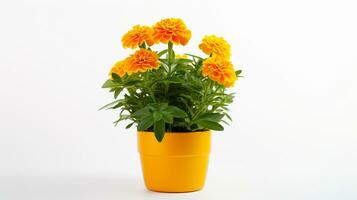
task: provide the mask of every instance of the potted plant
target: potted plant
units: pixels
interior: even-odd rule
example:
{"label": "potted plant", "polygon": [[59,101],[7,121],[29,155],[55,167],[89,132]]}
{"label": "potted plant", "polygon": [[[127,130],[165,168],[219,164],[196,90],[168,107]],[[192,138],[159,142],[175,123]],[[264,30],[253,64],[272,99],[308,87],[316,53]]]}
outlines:
{"label": "potted plant", "polygon": [[[180,18],[170,18],[161,20],[152,26],[136,25],[122,37],[123,48],[135,48],[135,52],[128,57],[117,62],[109,73],[109,78],[102,87],[107,88],[114,94],[114,101],[101,108],[120,110],[119,117],[114,123],[126,120],[130,121],[126,128],[137,125],[138,149],[141,156],[142,169],[145,183],[149,190],[164,192],[187,192],[199,190],[204,186],[210,149],[211,135],[211,130],[220,131],[224,129],[221,123],[227,123],[225,119],[232,120],[227,113],[227,106],[232,102],[234,94],[227,92],[227,88],[232,87],[239,76],[240,70],[235,71],[230,60],[230,46],[223,38],[212,35],[204,37],[198,47],[208,56],[204,58],[191,54],[177,55],[173,49],[174,45],[186,45],[191,37],[191,32]],[[168,47],[158,52],[153,48],[156,43],[164,43]]]}

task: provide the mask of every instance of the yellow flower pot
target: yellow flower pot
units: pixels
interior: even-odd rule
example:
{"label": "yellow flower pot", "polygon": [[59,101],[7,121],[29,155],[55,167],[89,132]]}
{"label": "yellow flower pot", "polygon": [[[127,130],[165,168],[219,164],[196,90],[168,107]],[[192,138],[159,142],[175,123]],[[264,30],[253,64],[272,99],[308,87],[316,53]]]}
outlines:
{"label": "yellow flower pot", "polygon": [[138,132],[138,148],[141,158],[142,169],[145,183],[146,186],[149,190],[161,192],[190,192],[200,190],[204,187],[205,180],[208,164],[211,141],[211,131],[202,131],[200,132],[174,133],[166,133],[162,143],[157,142],[153,132]]}

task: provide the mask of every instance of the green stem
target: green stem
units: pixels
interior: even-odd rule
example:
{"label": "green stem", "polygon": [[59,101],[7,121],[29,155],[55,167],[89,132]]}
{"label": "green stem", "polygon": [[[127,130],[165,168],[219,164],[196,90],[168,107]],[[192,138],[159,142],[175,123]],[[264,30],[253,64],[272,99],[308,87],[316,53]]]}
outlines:
{"label": "green stem", "polygon": [[169,40],[168,47],[168,66],[169,70],[168,74],[171,74],[171,66],[174,59],[173,47],[173,43],[170,41]]}
{"label": "green stem", "polygon": [[202,99],[201,104],[198,106],[197,111],[193,116],[191,121],[197,120],[195,119],[199,116],[200,116],[201,113],[205,111],[207,106],[206,103],[207,105],[207,99],[208,101],[207,96],[208,96],[207,91],[209,89],[212,87],[212,82],[209,82],[207,85],[209,86],[206,86],[206,84],[204,84],[205,88],[204,86],[204,91]]}
{"label": "green stem", "polygon": [[[156,100],[154,94],[151,89],[150,86],[149,86],[146,84],[145,83],[145,88],[146,88],[149,94],[149,95],[153,101],[155,104],[156,102]],[[148,82],[147,81],[148,77],[147,78],[147,73],[145,73],[144,76],[144,83]]]}
{"label": "green stem", "polygon": [[170,41],[169,40],[168,47],[168,63],[171,64],[173,60],[172,61],[173,53],[173,43]]}

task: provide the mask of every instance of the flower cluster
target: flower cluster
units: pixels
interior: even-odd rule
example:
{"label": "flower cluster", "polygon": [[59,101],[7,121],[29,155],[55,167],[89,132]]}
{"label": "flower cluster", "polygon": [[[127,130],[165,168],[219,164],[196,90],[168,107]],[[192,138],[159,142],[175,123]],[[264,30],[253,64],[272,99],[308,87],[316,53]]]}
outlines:
{"label": "flower cluster", "polygon": [[152,27],[148,26],[136,25],[130,30],[122,37],[122,44],[124,48],[128,48],[135,49],[139,47],[143,47],[138,50],[133,54],[123,60],[117,62],[112,68],[109,74],[111,78],[112,73],[116,74],[120,77],[124,77],[125,74],[131,75],[132,73],[145,72],[149,70],[156,69],[160,66],[159,59],[158,55],[154,52],[150,50],[145,48],[146,45],[151,46],[156,43],[163,43],[167,44],[170,42],[177,44],[186,45],[191,37],[191,31],[187,29],[185,24],[182,19],[172,18],[168,18],[158,22]]}
{"label": "flower cluster", "polygon": [[211,57],[207,59],[203,62],[203,67],[202,71],[204,76],[208,76],[211,79],[227,87],[232,87],[237,79],[235,71],[232,64],[229,59],[230,59],[230,46],[222,37],[218,37],[214,35],[210,35],[204,37],[199,47],[204,53]]}
{"label": "flower cluster", "polygon": [[[113,72],[120,77],[140,72],[145,72],[149,70],[158,69],[160,65],[159,57],[156,52],[152,51],[150,48],[146,48],[158,43],[181,45],[186,45],[191,37],[191,31],[186,26],[182,19],[176,18],[168,18],[162,20],[151,26],[136,25],[122,37],[122,44],[124,48],[128,48],[135,49],[139,47],[140,49],[128,57],[116,63],[110,71],[110,77]],[[210,56],[203,61],[202,70],[202,75],[209,78],[226,87],[231,87],[237,79],[232,63],[229,61],[231,53],[230,50],[230,45],[222,37],[218,37],[214,35],[209,35],[204,37],[198,47],[206,54]],[[175,59],[187,59],[187,55],[177,55]]]}

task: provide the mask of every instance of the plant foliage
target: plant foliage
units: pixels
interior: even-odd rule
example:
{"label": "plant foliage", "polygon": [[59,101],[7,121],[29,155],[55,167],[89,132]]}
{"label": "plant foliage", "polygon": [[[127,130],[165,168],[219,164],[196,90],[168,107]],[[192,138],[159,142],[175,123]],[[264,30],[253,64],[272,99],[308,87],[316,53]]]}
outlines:
{"label": "plant foliage", "polygon": [[[116,124],[121,121],[130,121],[126,128],[136,125],[138,131],[153,131],[157,140],[160,142],[163,140],[165,132],[188,132],[208,130],[222,131],[224,128],[221,124],[227,124],[227,120],[232,120],[228,114],[228,105],[233,102],[234,94],[227,91],[226,86],[215,81],[206,76],[202,76],[202,67],[205,59],[195,55],[187,54],[184,58],[175,56],[173,48],[173,44],[169,41],[167,49],[158,52],[154,51],[158,57],[160,66],[156,69],[120,76],[115,73],[111,73],[111,77],[104,83],[102,87],[108,89],[113,95],[115,100],[100,109],[111,109],[120,111],[118,118],[114,123]],[[153,50],[144,43],[139,48],[153,51]],[[242,71],[236,70],[235,76],[239,76]]]}

